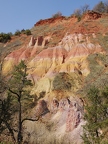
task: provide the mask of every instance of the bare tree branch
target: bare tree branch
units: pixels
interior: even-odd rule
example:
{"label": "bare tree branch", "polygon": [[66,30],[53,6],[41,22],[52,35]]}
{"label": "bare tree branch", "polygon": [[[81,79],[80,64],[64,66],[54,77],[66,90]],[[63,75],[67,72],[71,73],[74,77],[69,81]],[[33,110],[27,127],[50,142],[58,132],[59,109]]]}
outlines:
{"label": "bare tree branch", "polygon": [[24,118],[21,123],[22,123],[27,120],[30,121],[38,121],[40,117],[41,116],[37,117],[37,119],[28,118]]}

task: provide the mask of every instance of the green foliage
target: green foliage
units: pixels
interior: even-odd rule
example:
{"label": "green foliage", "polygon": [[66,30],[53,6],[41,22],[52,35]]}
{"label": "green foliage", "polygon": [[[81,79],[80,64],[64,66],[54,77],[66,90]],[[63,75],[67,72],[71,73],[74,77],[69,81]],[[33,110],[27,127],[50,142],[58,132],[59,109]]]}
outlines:
{"label": "green foliage", "polygon": [[[98,34],[97,38],[99,43],[104,48],[104,50],[108,52],[108,34],[106,34],[104,37],[102,34]],[[107,23],[108,19],[104,19],[103,24],[103,26],[107,28],[108,27],[108,23]],[[106,22],[104,23],[104,21]],[[106,24],[107,24],[107,25]]]}
{"label": "green foliage", "polygon": [[22,29],[21,32],[22,33],[27,35],[31,35],[31,31],[28,29],[24,30],[26,29]]}
{"label": "green foliage", "polygon": [[14,139],[13,133],[11,128],[10,126],[12,123],[12,118],[13,120],[12,113],[15,111],[13,111],[14,109],[12,105],[12,98],[11,96],[7,96],[6,94],[7,88],[7,84],[5,78],[2,73],[2,67],[3,61],[2,54],[1,52],[0,59],[0,134],[2,134],[7,128],[9,132],[13,138]]}
{"label": "green foliage", "polygon": [[[108,26],[108,22],[107,24],[108,18],[108,17],[104,18],[101,18],[99,21],[101,26],[104,26],[102,27],[107,28]],[[103,39],[105,38],[105,40],[108,35],[107,31],[106,34],[107,35],[102,36],[104,35],[100,35],[101,38],[103,36],[102,40]],[[99,36],[99,35],[98,34],[98,36]],[[107,40],[108,40],[108,39],[107,38]]]}
{"label": "green foliage", "polygon": [[28,29],[27,28],[24,32],[24,34],[29,35],[31,35],[31,31]]}
{"label": "green foliage", "polygon": [[22,100],[23,99],[25,98],[23,97],[27,97],[30,96],[30,92],[31,91],[27,90],[29,86],[32,86],[31,80],[28,80],[27,77],[28,73],[27,75],[27,67],[24,62],[25,61],[21,61],[18,66],[15,66],[14,71],[12,75],[12,77],[9,82],[10,87],[11,91],[9,92],[13,91],[14,93],[13,93],[15,96],[15,93],[20,96]]}
{"label": "green foliage", "polygon": [[[0,101],[0,130],[1,134],[5,129],[9,129],[8,130],[14,142],[17,139],[18,144],[20,144],[22,140],[22,123],[28,118],[24,117],[23,118],[23,114],[27,109],[29,104],[30,106],[31,102],[31,98],[32,96],[30,94],[30,86],[32,86],[32,85],[31,81],[27,79],[28,74],[27,73],[27,66],[26,66],[24,61],[22,61],[18,64],[20,65],[15,66],[12,76],[9,81],[8,84],[8,90],[7,97],[6,97],[2,100],[1,98]],[[14,135],[14,131],[12,130],[16,130],[17,137],[16,139],[16,135]],[[26,112],[26,114],[25,117],[27,114]]]}
{"label": "green foliage", "polygon": [[53,84],[53,89],[56,90],[70,90],[74,82],[72,77],[70,77],[67,73],[63,72],[58,74],[57,74],[54,79]]}
{"label": "green foliage", "polygon": [[11,118],[10,105],[11,107],[11,99],[12,98],[8,97],[7,98],[3,100],[1,98],[0,101],[0,132],[1,134],[4,129],[5,131],[6,125],[4,125],[5,122],[3,121],[7,121],[10,122]]}
{"label": "green foliage", "polygon": [[89,67],[90,71],[89,75],[85,78],[85,88],[84,86],[85,91],[91,87],[92,84],[93,86],[93,83],[96,87],[101,88],[107,85],[108,81],[107,76],[108,72],[107,69],[108,61],[108,57],[107,55],[99,54],[92,54],[88,56]]}
{"label": "green foliage", "polygon": [[20,36],[20,34],[24,34],[28,35],[26,36],[31,35],[31,31],[28,29],[24,30],[23,28],[20,32],[20,30],[16,30],[15,34],[13,35]]}
{"label": "green foliage", "polygon": [[17,136],[17,140],[18,144],[22,144],[21,143],[23,139],[22,130],[22,123],[24,122],[25,118],[22,117],[22,113],[27,110],[27,106],[29,102],[31,97],[29,87],[32,86],[31,80],[28,80],[27,77],[28,76],[27,71],[27,66],[26,66],[24,61],[22,61],[18,64],[20,65],[15,66],[15,68],[11,78],[9,82],[9,92],[12,97],[14,97],[15,100],[16,98],[16,103],[18,104],[16,104],[18,107],[18,117],[17,122],[18,120],[17,130],[18,128]]}
{"label": "green foliage", "polygon": [[7,33],[0,33],[0,42],[5,43],[9,40],[11,40],[11,34],[9,33],[5,34]]}
{"label": "green foliage", "polygon": [[78,16],[80,17],[76,17],[78,18],[78,22],[82,21],[81,20],[81,16]]}
{"label": "green foliage", "polygon": [[24,33],[25,31],[25,29],[23,29],[22,28],[21,33]]}
{"label": "green foliage", "polygon": [[13,35],[18,36],[20,36],[21,32],[22,31],[16,30],[15,34]]}
{"label": "green foliage", "polygon": [[85,119],[87,122],[85,126],[84,127],[84,132],[83,139],[85,144],[102,144],[102,143],[107,136],[106,137],[108,130],[108,128],[106,131],[105,128],[107,127],[108,123],[108,87],[106,87],[102,90],[100,90],[97,88],[93,86],[94,87],[91,87],[87,94],[85,98],[86,99],[87,105],[85,107],[86,112],[85,115]]}

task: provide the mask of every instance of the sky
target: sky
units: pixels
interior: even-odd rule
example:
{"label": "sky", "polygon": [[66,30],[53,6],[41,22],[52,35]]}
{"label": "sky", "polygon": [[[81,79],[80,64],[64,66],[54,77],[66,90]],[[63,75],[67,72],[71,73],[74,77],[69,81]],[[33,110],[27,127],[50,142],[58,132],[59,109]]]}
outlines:
{"label": "sky", "polygon": [[27,29],[31,29],[34,25],[35,23],[41,19],[46,19],[52,17],[52,15],[58,12],[60,12],[65,16],[70,16],[76,9],[80,8],[86,4],[88,4],[90,7],[91,10],[96,4],[100,2],[100,0],[0,0],[0,33],[2,32],[6,33],[10,32],[14,33],[17,30]]}

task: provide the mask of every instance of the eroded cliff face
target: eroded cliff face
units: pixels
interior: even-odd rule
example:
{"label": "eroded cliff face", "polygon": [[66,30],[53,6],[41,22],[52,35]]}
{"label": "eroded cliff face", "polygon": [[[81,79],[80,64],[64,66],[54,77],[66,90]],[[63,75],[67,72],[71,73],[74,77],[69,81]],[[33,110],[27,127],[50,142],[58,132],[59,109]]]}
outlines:
{"label": "eroded cliff face", "polygon": [[[29,132],[29,141],[32,143],[34,143],[37,139],[39,143],[42,143],[44,139],[45,143],[47,143],[55,141],[55,143],[69,143],[73,142],[78,144],[82,143],[82,140],[80,136],[82,135],[83,131],[82,125],[84,125],[83,114],[84,113],[83,108],[83,103],[78,99],[74,97],[67,97],[69,98],[64,98],[60,100],[53,98],[49,103],[48,99],[44,100],[42,100],[38,103],[36,108],[34,108],[33,117],[35,112],[35,116],[38,115],[42,114],[41,124],[41,128],[39,125],[40,125],[40,122],[36,123],[30,122],[29,121],[25,123],[26,131],[27,132]],[[36,133],[37,126],[40,130]],[[27,141],[27,136],[26,139]]]}
{"label": "eroded cliff face", "polygon": [[[66,34],[63,39],[59,42],[57,46],[53,47],[49,47],[45,49],[46,42],[48,42],[51,37],[39,38],[35,39],[34,37],[31,37],[31,39],[28,45],[24,46],[21,48],[9,54],[5,59],[4,68],[4,72],[8,72],[7,67],[8,66],[10,70],[13,64],[16,64],[22,60],[26,60],[27,62],[27,64],[31,72],[29,73],[31,74],[39,76],[40,78],[46,75],[51,75],[55,73],[55,74],[61,72],[74,72],[76,67],[78,69],[83,73],[81,74],[86,75],[90,72],[89,71],[86,59],[88,55],[95,53],[104,53],[103,49],[102,48],[99,44],[95,44],[91,43],[88,35],[86,34],[84,35],[80,33],[81,34]],[[96,36],[93,33],[92,36],[95,39]]]}
{"label": "eroded cliff face", "polygon": [[[31,94],[35,94],[39,99],[42,92],[44,95],[38,102],[31,113],[32,117],[37,117],[35,116],[41,115],[40,121],[36,123],[27,121],[25,124],[26,129],[25,130],[28,135],[25,135],[25,141],[27,138],[30,143],[35,143],[36,140],[40,143],[45,140],[48,134],[47,143],[54,141],[66,144],[73,142],[79,144],[83,143],[81,137],[83,131],[82,125],[85,123],[83,119],[84,113],[84,103],[79,93],[77,94],[76,92],[83,87],[85,79],[90,73],[90,68],[88,58],[91,55],[100,55],[104,56],[106,53],[106,51],[98,40],[99,36],[107,38],[106,37],[105,28],[104,26],[100,28],[100,23],[102,19],[102,15],[94,12],[89,12],[84,15],[81,22],[78,22],[77,18],[74,16],[67,19],[63,17],[59,17],[58,19],[54,19],[42,20],[38,22],[32,30],[33,34],[31,37],[27,37],[25,42],[16,50],[10,52],[10,54],[5,57],[3,65],[3,73],[6,75],[10,73],[13,69],[14,65],[17,65],[21,60],[25,60],[28,70],[28,79],[31,79],[34,85]],[[99,66],[104,66],[101,60],[96,57],[95,59]],[[38,31],[40,27],[43,31]],[[44,31],[43,35],[39,34]],[[101,33],[102,29],[104,33]],[[60,27],[62,24],[62,29]],[[100,31],[100,36],[98,33]],[[106,62],[105,67],[106,69]]]}
{"label": "eroded cliff face", "polygon": [[[89,36],[86,33],[85,35],[80,33],[79,34],[73,33],[75,34],[67,34],[60,41],[57,46],[45,48],[45,43],[52,37],[47,37],[48,39],[43,37],[37,38],[31,37],[29,44],[11,53],[5,58],[4,67],[4,73],[12,69],[13,66],[22,60],[26,61],[28,67],[28,71],[29,75],[28,78],[32,80],[35,85],[30,94],[37,94],[38,97],[41,92],[46,92],[46,96],[41,100],[39,102],[32,112],[33,117],[37,116],[42,115],[42,122],[35,123],[31,122],[25,123],[26,130],[25,131],[29,133],[29,139],[30,143],[34,143],[37,139],[40,144],[46,136],[50,134],[50,138],[46,138],[47,143],[52,141],[55,137],[56,142],[60,141],[66,143],[65,137],[68,141],[69,144],[73,141],[78,144],[82,143],[81,135],[83,134],[83,129],[82,127],[85,123],[83,119],[84,112],[83,109],[83,103],[79,99],[75,98],[75,95],[71,97],[70,95],[71,93],[75,94],[76,91],[80,88],[82,84],[79,79],[82,79],[88,75],[90,71],[87,59],[88,55],[98,53],[104,53],[102,47],[98,44],[93,44],[90,40]],[[65,73],[69,74],[71,80],[75,84],[72,84],[68,81],[66,85],[67,89],[62,89],[61,96],[57,93],[52,92],[54,91],[58,91],[59,87],[58,88],[54,84],[55,76],[60,73]],[[36,133],[37,128],[40,123],[42,124],[42,129],[38,128],[44,133]],[[93,33],[91,38],[95,39],[96,37]],[[65,93],[69,90],[70,94]],[[62,80],[61,83],[65,83]],[[61,85],[60,89],[63,87]],[[67,96],[69,98],[64,98]],[[24,137],[27,139],[27,136]],[[74,75],[73,77],[70,75]]]}

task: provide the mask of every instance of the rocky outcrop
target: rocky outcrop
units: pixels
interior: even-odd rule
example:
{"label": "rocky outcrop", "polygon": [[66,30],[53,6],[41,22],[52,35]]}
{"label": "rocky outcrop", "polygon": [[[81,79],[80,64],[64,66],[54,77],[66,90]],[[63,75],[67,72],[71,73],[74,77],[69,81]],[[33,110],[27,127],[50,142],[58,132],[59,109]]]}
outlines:
{"label": "rocky outcrop", "polygon": [[45,44],[48,44],[50,40],[51,37],[49,36],[45,36],[47,37],[40,36],[36,38],[33,37],[35,36],[32,36],[28,45],[28,49],[29,48],[34,46],[35,48],[40,47],[45,48],[43,47],[47,45]]}
{"label": "rocky outcrop", "polygon": [[44,45],[45,47],[47,43],[48,44],[50,40],[51,37],[50,36],[42,37],[44,36],[39,36],[38,38],[37,36],[36,42],[34,46],[35,47],[41,46],[40,47],[44,48]]}
{"label": "rocky outcrop", "polygon": [[[82,110],[84,108],[78,105],[82,103],[78,103],[80,102],[73,100],[68,99],[70,98],[65,98],[60,100],[58,106],[59,104],[58,110],[61,114],[62,116],[60,117],[61,121],[61,123],[59,119],[59,126],[62,125],[62,122],[66,124],[65,128],[65,132],[73,131],[80,123],[82,119],[83,115]],[[65,114],[65,118],[64,116]]]}
{"label": "rocky outcrop", "polygon": [[[29,63],[29,67],[33,67],[34,68],[34,72],[33,73],[41,77],[45,75],[51,75],[49,76],[53,75],[53,74],[58,72],[57,67],[59,68],[61,64],[62,65],[63,64],[67,55],[67,51],[61,47],[59,45],[58,47],[54,47],[46,49],[41,52]],[[33,72],[33,69],[32,70]]]}
{"label": "rocky outcrop", "polygon": [[[94,44],[90,42],[90,39],[88,35],[79,33],[80,34],[74,33],[76,34],[71,34],[67,33],[58,45],[58,46],[53,47],[45,49],[44,48],[44,47],[49,41],[51,37],[49,36],[43,37],[41,36],[36,39],[33,37],[32,36],[28,47],[25,46],[20,49],[15,51],[8,55],[5,59],[4,68],[5,70],[3,71],[7,71],[7,69],[10,69],[9,66],[12,67],[12,65],[16,64],[20,61],[23,60],[28,60],[29,74],[33,76],[31,77],[36,77],[40,78],[44,76],[50,76],[50,77],[60,72],[75,72],[76,70],[81,72],[82,74],[86,76],[89,73],[88,66],[86,59],[88,55],[96,53],[104,53],[104,52],[99,44]],[[93,32],[92,36],[95,40],[96,36]]]}
{"label": "rocky outcrop", "polygon": [[93,45],[95,44],[89,43],[83,43],[81,44],[77,44],[77,45],[73,47],[73,50],[72,48],[68,54],[67,58],[65,59],[68,60],[69,58],[73,58],[87,56],[94,53],[104,53],[104,52],[99,44]]}
{"label": "rocky outcrop", "polygon": [[52,102],[50,104],[50,112],[55,114],[55,112],[56,114],[59,106],[59,101],[55,98],[53,98]]}
{"label": "rocky outcrop", "polygon": [[[39,76],[45,75],[46,73],[47,77],[49,74],[50,76],[59,72],[64,72],[62,71],[69,72],[74,72],[74,69],[77,67],[78,70],[80,65],[82,68],[82,70],[80,71],[86,72],[87,68],[87,63],[85,60],[88,55],[90,54],[97,53],[103,53],[103,51],[100,45],[98,44],[95,45],[91,43],[90,42],[88,35],[76,34],[72,34],[70,35],[66,35],[59,44],[59,46],[54,47],[46,49],[39,53],[30,63],[30,68],[33,64],[33,66],[37,67],[38,71],[35,69],[34,73],[38,75],[39,70],[40,71]],[[85,61],[85,65],[84,62],[84,60]]]}
{"label": "rocky outcrop", "polygon": [[[70,96],[70,97],[59,100],[57,98],[53,98],[51,102],[50,99],[42,100],[40,100],[36,108],[34,108],[33,112],[31,112],[33,117],[35,117],[37,111],[37,114],[41,114],[46,111],[48,112],[46,113],[44,113],[40,119],[40,121],[34,122],[26,121],[24,124],[25,128],[26,126],[25,135],[28,131],[29,133],[29,142],[35,144],[35,142],[37,139],[39,143],[43,143],[43,138],[45,138],[45,143],[49,142],[51,143],[53,139],[55,144],[59,142],[64,144],[67,143],[72,143],[81,144],[82,142],[81,135],[83,134],[83,130],[82,126],[85,124],[83,118],[83,106],[80,100],[77,98]],[[38,128],[38,133],[37,131]]]}
{"label": "rocky outcrop", "polygon": [[34,45],[36,41],[37,40],[33,37],[35,36],[32,36],[28,45],[29,47],[34,46]]}
{"label": "rocky outcrop", "polygon": [[102,14],[99,13],[94,11],[88,11],[88,12],[84,14],[83,19],[86,20],[95,20],[99,18],[101,18]]}
{"label": "rocky outcrop", "polygon": [[47,104],[45,100],[40,100],[37,105],[37,106],[35,110],[35,115],[34,113],[35,116],[33,117],[39,116],[43,116],[49,112],[49,110],[47,106]]}
{"label": "rocky outcrop", "polygon": [[46,19],[38,21],[34,26],[37,26],[47,24],[56,23],[54,22],[58,21],[56,22],[64,20],[66,18],[63,16],[58,16],[60,17]]}

